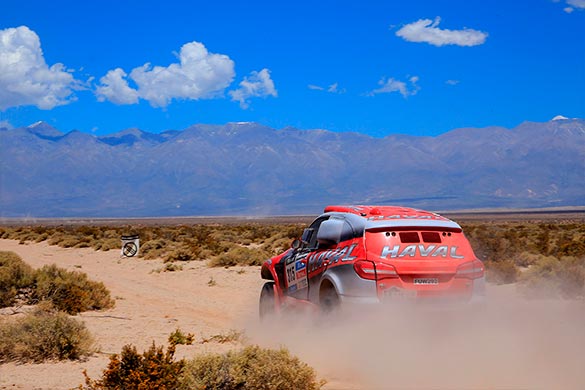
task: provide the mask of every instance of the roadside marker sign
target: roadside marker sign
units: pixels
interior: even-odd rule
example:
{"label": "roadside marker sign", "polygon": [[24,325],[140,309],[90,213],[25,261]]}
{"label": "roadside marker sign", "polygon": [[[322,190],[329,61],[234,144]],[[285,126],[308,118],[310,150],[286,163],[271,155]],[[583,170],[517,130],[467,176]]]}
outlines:
{"label": "roadside marker sign", "polygon": [[125,235],[121,237],[122,242],[121,257],[132,257],[138,254],[140,245],[139,240],[139,235]]}

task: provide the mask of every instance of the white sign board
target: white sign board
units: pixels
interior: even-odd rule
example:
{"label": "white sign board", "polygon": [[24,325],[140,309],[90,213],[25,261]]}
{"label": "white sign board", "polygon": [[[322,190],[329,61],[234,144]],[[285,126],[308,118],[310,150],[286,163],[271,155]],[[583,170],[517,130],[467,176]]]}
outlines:
{"label": "white sign board", "polygon": [[121,254],[122,257],[132,257],[137,255],[139,251],[140,244],[138,235],[133,235],[129,236],[121,236],[122,241],[122,245]]}

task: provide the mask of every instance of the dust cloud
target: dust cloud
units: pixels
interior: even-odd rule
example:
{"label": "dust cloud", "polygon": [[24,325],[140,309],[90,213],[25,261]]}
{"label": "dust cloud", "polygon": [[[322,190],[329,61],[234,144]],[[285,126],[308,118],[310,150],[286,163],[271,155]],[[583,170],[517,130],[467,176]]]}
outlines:
{"label": "dust cloud", "polygon": [[246,329],[251,341],[267,347],[284,346],[317,370],[320,376],[328,380],[327,389],[585,389],[585,301],[535,300],[522,298],[509,286],[493,288],[482,306],[386,305],[374,308],[354,307],[329,316],[301,313],[292,313],[274,320],[249,323]]}

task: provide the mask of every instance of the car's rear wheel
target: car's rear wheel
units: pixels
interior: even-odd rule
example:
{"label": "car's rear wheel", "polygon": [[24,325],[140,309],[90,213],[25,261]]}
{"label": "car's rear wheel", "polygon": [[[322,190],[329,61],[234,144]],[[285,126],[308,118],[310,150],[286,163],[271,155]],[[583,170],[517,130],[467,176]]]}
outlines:
{"label": "car's rear wheel", "polygon": [[261,290],[260,298],[259,303],[259,315],[261,319],[274,315],[276,311],[277,302],[275,292],[275,282],[266,282],[263,286]]}
{"label": "car's rear wheel", "polygon": [[319,295],[320,299],[319,301],[322,312],[327,313],[331,313],[337,310],[340,306],[341,301],[337,292],[335,288],[331,282],[325,281],[321,286]]}

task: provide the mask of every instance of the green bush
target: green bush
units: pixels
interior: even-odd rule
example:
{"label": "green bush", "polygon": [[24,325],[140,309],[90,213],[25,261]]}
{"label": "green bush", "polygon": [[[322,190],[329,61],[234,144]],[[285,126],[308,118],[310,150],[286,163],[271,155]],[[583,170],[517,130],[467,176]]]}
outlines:
{"label": "green bush", "polygon": [[186,363],[178,389],[235,390],[311,390],[320,389],[326,382],[318,381],[314,369],[290,354],[287,349],[274,350],[266,349],[255,346],[249,346],[239,351],[222,354],[209,354],[200,356]]}
{"label": "green bush", "polygon": [[14,305],[16,296],[21,290],[31,286],[33,279],[33,269],[27,264],[16,254],[12,252],[0,251],[0,307],[6,307]]}
{"label": "green bush", "polygon": [[184,334],[178,327],[176,330],[169,335],[168,341],[170,345],[176,345],[180,344],[185,345],[190,345],[193,343],[194,339],[194,335],[190,333]]}
{"label": "green bush", "polygon": [[163,390],[176,390],[179,384],[179,378],[184,366],[184,360],[174,361],[175,345],[170,345],[165,353],[162,347],[157,348],[153,342],[152,347],[140,355],[134,346],[128,345],[124,346],[120,356],[114,354],[110,359],[107,369],[103,371],[101,380],[93,380],[86,375],[86,384],[85,389],[90,390],[148,390],[152,389]]}
{"label": "green bush", "polygon": [[0,363],[11,361],[24,362],[33,362],[38,363],[49,360],[74,360],[90,355],[93,351],[93,340],[84,324],[62,313],[38,310],[33,313],[16,319],[3,320],[0,324]]}
{"label": "green bush", "polygon": [[71,272],[64,269],[60,268],[53,264],[43,267],[35,272],[33,298],[39,301],[50,301],[57,309],[73,314],[89,310],[99,310],[113,307],[114,303],[110,296],[109,292],[106,288],[103,283],[89,280],[86,274],[75,271]]}

